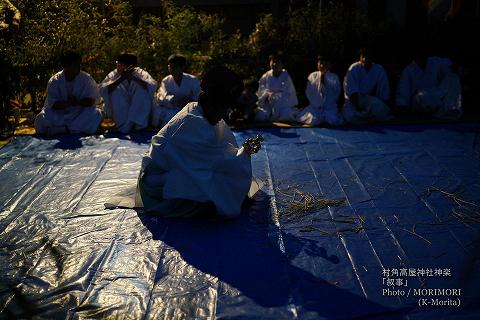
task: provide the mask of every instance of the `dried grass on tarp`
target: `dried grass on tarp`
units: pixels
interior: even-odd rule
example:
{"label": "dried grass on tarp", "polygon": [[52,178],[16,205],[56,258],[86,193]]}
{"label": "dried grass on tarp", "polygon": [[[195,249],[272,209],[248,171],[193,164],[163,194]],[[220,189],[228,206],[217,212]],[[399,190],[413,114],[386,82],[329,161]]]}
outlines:
{"label": "dried grass on tarp", "polygon": [[457,206],[452,209],[452,216],[457,219],[465,225],[480,224],[480,205],[469,201],[467,201],[461,198],[461,195],[454,193],[449,192],[436,187],[432,187],[427,190],[428,195],[434,192],[438,192],[450,199],[454,202]]}
{"label": "dried grass on tarp", "polygon": [[275,187],[276,200],[279,217],[290,220],[302,217],[311,213],[318,212],[327,207],[337,206],[345,204],[345,199],[331,199],[323,197],[321,195],[303,191],[301,189],[302,186],[298,184],[288,184],[285,188]]}

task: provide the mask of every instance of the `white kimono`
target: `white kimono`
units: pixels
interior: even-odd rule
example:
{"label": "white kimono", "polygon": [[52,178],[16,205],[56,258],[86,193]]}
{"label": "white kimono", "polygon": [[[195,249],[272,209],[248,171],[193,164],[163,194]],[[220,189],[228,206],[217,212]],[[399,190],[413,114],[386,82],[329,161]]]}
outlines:
{"label": "white kimono", "polygon": [[132,75],[148,83],[146,89],[133,80],[125,80],[110,93],[108,91],[108,85],[112,83],[121,76],[116,69],[108,74],[99,86],[101,95],[105,104],[105,110],[108,117],[113,117],[117,128],[120,132],[127,133],[131,130],[140,130],[146,128],[149,123],[149,119],[153,104],[154,96],[157,86],[157,82],[152,78],[148,72],[136,67]]}
{"label": "white kimono", "polygon": [[[384,69],[381,65],[373,63],[368,71],[359,61],[350,66],[344,79],[345,104],[342,111],[344,117],[346,122],[356,124],[366,123],[372,120],[386,120],[390,119],[389,108],[385,103],[388,99],[390,94],[390,89],[387,75]],[[359,104],[358,109],[350,102],[350,96],[355,93],[359,93]]]}
{"label": "white kimono", "polygon": [[220,216],[230,217],[240,214],[241,205],[249,190],[252,180],[252,176],[250,156],[244,151],[243,147],[238,148],[235,138],[223,119],[213,127],[203,116],[203,111],[197,102],[188,104],[164,127],[153,137],[149,150],[143,159],[138,184],[136,206],[143,206],[147,212],[155,213],[165,216],[190,216],[205,203],[213,203]]}
{"label": "white kimono", "polygon": [[461,88],[459,77],[451,71],[451,62],[448,58],[432,57],[428,58],[424,69],[415,63],[411,63],[403,69],[396,92],[396,105],[400,107],[411,107],[412,111],[432,114],[437,117],[442,118],[458,118],[462,113]]}
{"label": "white kimono", "polygon": [[51,77],[47,86],[46,98],[43,110],[36,116],[35,123],[36,132],[42,134],[48,134],[67,133],[65,132],[91,134],[95,133],[101,122],[102,118],[101,111],[97,108],[95,104],[87,107],[83,106],[70,106],[61,110],[56,110],[52,108],[55,103],[59,101],[67,101],[72,94],[78,100],[89,98],[97,100],[100,98],[97,85],[95,81],[88,73],[81,71],[72,82],[67,82],[63,71],[61,71]]}
{"label": "white kimono", "polygon": [[160,87],[156,95],[156,102],[153,109],[152,118],[152,126],[157,127],[162,127],[179,111],[188,103],[198,101],[201,89],[200,88],[200,81],[197,77],[183,72],[182,80],[180,86],[177,84],[172,75],[165,77],[161,82]]}
{"label": "white kimono", "polygon": [[283,69],[281,74],[277,77],[273,76],[273,71],[270,70],[264,74],[259,81],[259,87],[257,91],[258,100],[255,118],[258,121],[284,121],[295,120],[295,118],[297,111],[294,107],[298,104],[295,87],[287,71]]}
{"label": "white kimono", "polygon": [[324,84],[321,83],[321,78],[322,74],[319,70],[309,75],[305,93],[310,103],[310,105],[300,111],[296,118],[298,122],[310,125],[317,125],[321,123],[327,123],[331,125],[339,125],[343,124],[343,116],[338,112],[337,103],[341,90],[341,85],[338,76],[331,72],[327,71],[324,76]]}

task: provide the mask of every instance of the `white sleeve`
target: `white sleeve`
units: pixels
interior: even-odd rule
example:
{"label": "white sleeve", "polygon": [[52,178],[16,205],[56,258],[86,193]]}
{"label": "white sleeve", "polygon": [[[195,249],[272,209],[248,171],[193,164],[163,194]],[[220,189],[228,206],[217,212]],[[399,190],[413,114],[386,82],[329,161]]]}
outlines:
{"label": "white sleeve", "polygon": [[46,94],[46,98],[44,108],[46,109],[50,109],[56,102],[65,100],[63,99],[61,91],[59,87],[59,80],[52,77],[49,81],[47,85]]}
{"label": "white sleeve", "polygon": [[292,80],[288,73],[287,74],[286,85],[286,89],[287,97],[286,95],[287,101],[289,106],[296,106],[298,103],[298,101],[295,88]]}
{"label": "white sleeve", "polygon": [[357,93],[361,93],[359,85],[358,74],[357,70],[353,67],[351,66],[346,75],[344,79],[344,87],[345,97],[348,98],[352,96],[353,94]]}
{"label": "white sleeve", "polygon": [[201,92],[200,81],[198,78],[194,77],[193,80],[191,91],[191,97],[192,101],[197,102],[199,98],[200,92]]}
{"label": "white sleeve", "polygon": [[309,101],[310,105],[318,107],[319,105],[320,107],[320,102],[317,83],[315,81],[315,73],[311,73],[308,77],[305,92],[306,96]]}

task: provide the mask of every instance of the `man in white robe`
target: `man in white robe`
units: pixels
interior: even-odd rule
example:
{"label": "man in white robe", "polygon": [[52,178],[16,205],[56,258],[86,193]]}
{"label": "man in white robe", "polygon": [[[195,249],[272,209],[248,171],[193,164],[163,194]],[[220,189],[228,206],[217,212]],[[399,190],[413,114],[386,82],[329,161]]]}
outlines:
{"label": "man in white robe", "polygon": [[314,72],[309,75],[305,93],[310,103],[309,105],[298,113],[296,118],[298,122],[309,125],[317,125],[322,123],[326,123],[330,125],[340,125],[344,123],[343,118],[338,109],[337,103],[341,90],[341,85],[338,76],[330,71],[331,64],[326,58],[319,56],[317,60],[317,67],[318,71]]}
{"label": "man in white robe", "polygon": [[179,111],[188,103],[197,101],[200,93],[200,80],[196,77],[190,74],[184,72],[185,67],[187,62],[185,56],[173,54],[168,59],[168,68],[170,75],[166,76],[161,82],[160,87],[156,95],[156,102],[153,109],[152,120],[152,126],[157,127],[162,127]]}
{"label": "man in white robe", "polygon": [[385,69],[379,64],[374,63],[368,50],[363,48],[360,52],[360,61],[354,63],[350,66],[344,79],[344,84],[345,102],[342,113],[346,122],[353,124],[363,124],[372,121],[380,121],[389,120],[391,117],[389,113],[390,109],[386,103],[390,95],[390,88],[388,78]]}
{"label": "man in white robe", "polygon": [[418,52],[415,56],[413,61],[403,69],[398,85],[396,93],[396,107],[400,110],[408,110],[417,113],[428,114],[438,118],[453,119],[458,119],[462,113],[461,85],[459,77],[454,71],[455,67],[450,59],[433,56],[426,59],[422,52]]}
{"label": "man in white robe", "polygon": [[148,72],[137,67],[137,57],[132,54],[121,54],[117,59],[117,68],[108,74],[100,85],[100,93],[104,101],[106,113],[108,117],[113,119],[118,130],[123,133],[127,133],[133,130],[141,130],[148,126],[152,109],[157,83]]}
{"label": "man in white robe", "polygon": [[71,51],[67,51],[62,55],[61,60],[63,70],[57,73],[50,78],[47,87],[47,94],[43,110],[36,116],[35,123],[35,129],[38,134],[53,135],[67,133],[75,133],[92,134],[96,132],[102,120],[102,113],[96,106],[96,101],[100,98],[97,84],[93,78],[88,74],[80,70],[81,57],[78,53]]}
{"label": "man in white robe", "polygon": [[271,69],[264,74],[259,81],[259,85],[257,93],[258,99],[255,117],[255,121],[294,121],[296,114],[298,111],[295,107],[298,103],[296,92],[293,82],[288,73],[284,68],[282,55],[272,55],[270,58],[270,65]]}
{"label": "man in white robe", "polygon": [[252,147],[248,145],[238,148],[235,138],[223,119],[229,107],[239,95],[242,89],[240,79],[231,71],[223,67],[217,67],[207,72],[202,82],[202,92],[198,102],[190,103],[174,116],[171,121],[154,136],[149,149],[143,160],[137,188],[136,206],[144,207],[146,212],[168,217],[186,217],[216,212],[223,217],[233,217],[240,213],[242,203],[250,189],[252,178],[250,155],[258,151],[259,145]]}

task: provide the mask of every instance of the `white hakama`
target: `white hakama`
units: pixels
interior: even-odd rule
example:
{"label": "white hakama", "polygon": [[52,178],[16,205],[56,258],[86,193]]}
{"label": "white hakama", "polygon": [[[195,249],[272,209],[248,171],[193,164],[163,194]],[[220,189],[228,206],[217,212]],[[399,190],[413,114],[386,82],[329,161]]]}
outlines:
{"label": "white hakama", "polygon": [[242,203],[249,191],[252,180],[252,173],[250,157],[243,148],[238,148],[234,135],[223,120],[213,127],[203,116],[203,109],[194,101],[186,106],[164,127],[152,138],[150,149],[144,157],[138,183],[136,206],[143,206],[146,211],[164,216],[177,217],[183,217],[197,214],[209,204],[213,204],[219,215],[226,217],[233,217],[240,213]]}
{"label": "white hakama", "polygon": [[259,81],[259,87],[257,91],[258,100],[255,120],[260,121],[294,121],[297,111],[295,107],[298,103],[295,87],[287,71],[283,69],[279,76],[275,77],[272,70],[270,70],[264,74]]}
{"label": "white hakama", "polygon": [[[386,104],[390,94],[390,88],[386,72],[382,66],[374,63],[368,71],[359,61],[350,66],[344,79],[345,104],[342,111],[344,118],[347,123],[358,124],[366,123],[370,121],[382,121],[390,119],[389,108]],[[356,108],[350,100],[350,95],[358,92],[359,98],[358,106]]]}
{"label": "white hakama", "polygon": [[127,133],[133,130],[141,130],[148,126],[154,100],[154,96],[157,86],[157,82],[151,77],[149,73],[136,66],[131,75],[147,82],[147,88],[143,87],[134,80],[125,80],[109,93],[108,85],[120,78],[120,75],[116,69],[108,74],[100,85],[100,92],[105,104],[105,111],[107,116],[114,119],[117,129],[123,133]]}
{"label": "white hakama", "polygon": [[200,80],[196,77],[187,73],[183,73],[181,82],[179,86],[172,75],[165,77],[161,82],[160,87],[156,95],[156,102],[153,108],[152,119],[152,126],[161,128],[177,113],[188,103],[198,101],[201,89],[200,88]]}
{"label": "white hakama", "polygon": [[324,74],[324,81],[322,84],[321,79],[322,74],[319,70],[309,75],[305,93],[310,103],[307,107],[302,110],[297,114],[296,118],[298,122],[309,125],[317,125],[322,123],[326,123],[332,125],[339,125],[343,124],[343,117],[339,112],[337,106],[337,101],[341,91],[341,85],[337,75],[328,71]]}
{"label": "white hakama", "polygon": [[70,106],[64,109],[58,110],[52,108],[56,102],[69,100],[69,96],[73,96],[78,100],[89,98],[96,100],[100,99],[98,87],[95,81],[88,73],[81,71],[72,82],[67,83],[63,70],[50,78],[47,87],[47,94],[43,110],[36,116],[35,123],[35,128],[37,133],[51,135],[62,133],[77,133],[92,134],[96,132],[102,120],[102,114],[95,104],[91,106]]}

